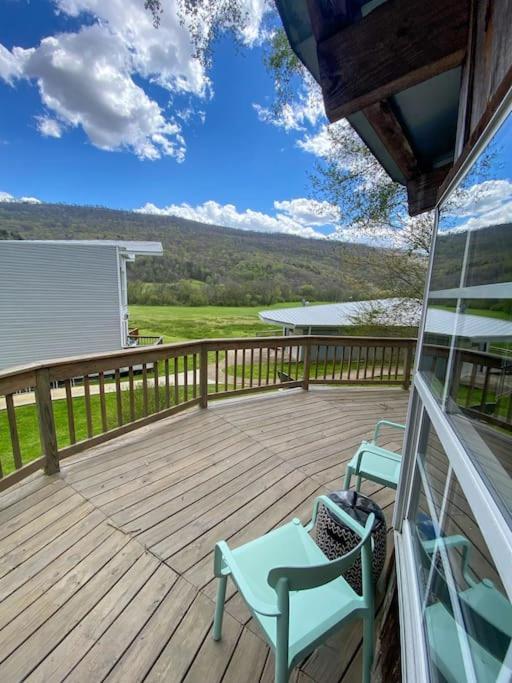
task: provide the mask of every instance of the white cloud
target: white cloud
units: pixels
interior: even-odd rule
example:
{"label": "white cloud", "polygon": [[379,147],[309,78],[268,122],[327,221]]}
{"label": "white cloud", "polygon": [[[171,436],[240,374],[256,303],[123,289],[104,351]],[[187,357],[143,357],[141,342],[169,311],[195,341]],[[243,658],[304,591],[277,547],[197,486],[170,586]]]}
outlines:
{"label": "white cloud", "polygon": [[193,49],[188,32],[177,17],[176,2],[165,3],[158,31],[153,27],[150,13],[144,9],[144,3],[138,0],[54,0],[59,11],[73,17],[79,17],[82,12],[86,12],[98,18],[102,29],[106,29],[116,40],[116,52],[121,51],[124,59],[128,60],[130,69],[134,72],[157,83],[171,92],[186,92],[201,96],[205,95],[209,85],[209,81],[202,65],[193,55]]}
{"label": "white cloud", "polygon": [[25,59],[30,51],[15,47],[11,52],[0,43],[0,78],[7,82],[9,85],[13,85],[15,80],[23,75],[23,68]]}
{"label": "white cloud", "polygon": [[63,128],[62,124],[57,120],[45,115],[41,116],[37,116],[36,119],[37,123],[37,127],[39,131],[43,136],[48,137],[60,138],[62,136]]}
{"label": "white cloud", "polygon": [[173,204],[160,208],[149,202],[135,212],[157,215],[176,216],[204,223],[221,225],[238,229],[274,233],[282,233],[311,238],[324,238],[324,235],[315,228],[333,225],[339,216],[337,209],[326,202],[320,202],[303,198],[273,203],[277,213],[271,215],[249,209],[240,212],[233,204],[222,205],[211,200],[194,207],[188,204]]}
{"label": "white cloud", "polygon": [[41,204],[41,200],[37,199],[38,198],[28,196],[16,197],[9,193],[0,190],[0,202],[11,203],[18,203]]}
{"label": "white cloud", "polygon": [[442,213],[456,221],[463,221],[451,230],[457,232],[476,230],[494,225],[512,223],[512,182],[504,179],[482,181],[469,187],[462,187],[454,193]]}
{"label": "white cloud", "polygon": [[242,40],[246,45],[251,46],[260,44],[268,35],[263,28],[263,23],[265,16],[272,8],[269,0],[246,0],[243,4],[243,8],[245,12],[246,21],[241,33]]}
{"label": "white cloud", "polygon": [[[25,77],[36,80],[43,104],[53,115],[53,133],[60,122],[71,127],[81,126],[93,144],[101,149],[112,150],[126,148],[132,151],[140,158],[153,159],[166,155],[182,160],[185,153],[185,146],[179,125],[175,122],[166,118],[157,102],[149,98],[141,87],[136,84],[130,74],[130,56],[119,37],[112,33],[104,26],[94,24],[76,32],[45,38],[37,49],[23,52],[23,73]],[[44,123],[41,132],[48,134],[48,126]]]}
{"label": "white cloud", "polygon": [[[182,129],[176,118],[184,108],[182,101],[173,116],[174,97],[188,98],[194,104],[212,95],[211,83],[203,65],[195,56],[189,32],[177,16],[177,2],[165,3],[158,31],[153,27],[151,15],[144,7],[144,0],[52,0],[57,12],[84,21],[78,30],[46,37],[39,45],[26,50],[16,46],[10,51],[0,44],[0,78],[11,85],[23,78],[36,82],[47,113],[38,120],[41,134],[56,137],[63,134],[65,127],[81,127],[94,145],[105,150],[127,149],[145,160],[171,156],[182,162],[187,148]],[[245,0],[247,22],[241,38],[249,45],[256,43],[261,33],[263,19],[268,7],[266,0]],[[168,108],[163,108],[146,90],[147,83],[157,84],[171,97]],[[211,16],[200,17],[199,27],[206,31],[211,22]]]}
{"label": "white cloud", "polygon": [[270,124],[288,131],[305,131],[309,127],[315,127],[319,121],[325,118],[322,100],[318,88],[314,85],[308,84],[292,103],[285,103],[281,108],[277,114],[273,112],[269,109],[255,102],[253,106],[258,116],[259,120]]}
{"label": "white cloud", "polygon": [[274,208],[286,214],[294,220],[304,225],[318,225],[320,226],[337,224],[340,220],[340,208],[326,201],[321,201],[304,198],[291,199],[293,200],[274,201]]}
{"label": "white cloud", "polygon": [[297,141],[296,145],[303,150],[320,158],[328,158],[332,153],[332,139],[330,134],[328,125],[324,124],[315,132],[310,134],[306,134],[303,138]]}

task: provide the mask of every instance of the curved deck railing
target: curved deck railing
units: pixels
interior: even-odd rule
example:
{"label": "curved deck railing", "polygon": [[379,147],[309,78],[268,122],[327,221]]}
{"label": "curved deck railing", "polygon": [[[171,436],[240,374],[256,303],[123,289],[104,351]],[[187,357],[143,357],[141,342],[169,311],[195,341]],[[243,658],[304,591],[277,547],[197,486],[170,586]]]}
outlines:
{"label": "curved deck railing", "polygon": [[314,336],[216,339],[129,349],[112,353],[90,355],[37,363],[0,372],[0,491],[40,468],[49,474],[58,472],[60,459],[196,405],[206,408],[210,400],[270,389],[300,387],[307,389],[312,384],[384,384],[409,386],[415,339]]}

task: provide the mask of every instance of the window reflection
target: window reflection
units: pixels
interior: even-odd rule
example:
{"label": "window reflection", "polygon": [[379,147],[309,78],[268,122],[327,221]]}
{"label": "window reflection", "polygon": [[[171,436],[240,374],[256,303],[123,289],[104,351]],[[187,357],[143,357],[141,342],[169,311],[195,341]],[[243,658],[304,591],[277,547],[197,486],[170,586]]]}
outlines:
{"label": "window reflection", "polygon": [[419,371],[448,417],[469,455],[488,482],[494,498],[512,525],[512,208],[512,117],[510,114],[486,149],[440,210]]}
{"label": "window reflection", "polygon": [[[512,608],[471,509],[441,447],[438,438],[426,417],[420,438],[422,456],[417,473],[417,484],[409,516],[414,529],[413,535],[422,601],[423,624],[427,639],[432,681],[448,681],[476,680],[482,682],[510,679],[512,674],[507,663],[507,653],[512,643]],[[430,476],[428,469],[421,463],[430,463]],[[436,488],[444,492],[440,498]]]}

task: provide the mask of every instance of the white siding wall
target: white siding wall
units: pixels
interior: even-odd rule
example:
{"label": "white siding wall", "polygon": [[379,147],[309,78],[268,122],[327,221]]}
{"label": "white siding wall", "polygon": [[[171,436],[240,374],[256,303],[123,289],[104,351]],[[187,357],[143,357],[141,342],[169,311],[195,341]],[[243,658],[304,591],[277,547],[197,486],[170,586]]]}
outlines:
{"label": "white siding wall", "polygon": [[85,353],[102,352],[121,349],[121,334],[117,250],[115,246],[98,246],[43,244],[33,244],[21,241],[15,244],[0,241],[0,368],[37,361]]}

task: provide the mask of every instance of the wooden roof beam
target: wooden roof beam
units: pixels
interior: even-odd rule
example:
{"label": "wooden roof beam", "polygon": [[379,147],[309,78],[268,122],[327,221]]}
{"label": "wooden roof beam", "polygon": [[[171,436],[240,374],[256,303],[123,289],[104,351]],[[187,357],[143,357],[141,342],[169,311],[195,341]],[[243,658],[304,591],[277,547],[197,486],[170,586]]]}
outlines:
{"label": "wooden roof beam", "polygon": [[409,215],[414,216],[434,209],[437,203],[439,193],[439,189],[453,165],[451,163],[444,166],[419,175],[413,178],[407,182],[407,190]]}
{"label": "wooden roof beam", "polygon": [[317,49],[325,108],[330,122],[336,121],[405,89],[460,65],[465,58],[469,17],[469,0],[388,0],[358,22],[342,29],[332,36],[318,42]]}
{"label": "wooden roof beam", "polygon": [[406,179],[410,179],[419,173],[418,163],[413,150],[405,133],[400,123],[388,102],[381,101],[364,108],[362,112]]}
{"label": "wooden roof beam", "polygon": [[422,168],[417,159],[406,135],[401,125],[388,102],[382,101],[364,108],[362,112],[384,145],[406,179],[409,214],[414,216],[434,208],[437,200],[439,187],[444,180],[452,164],[436,169],[428,169]]}

